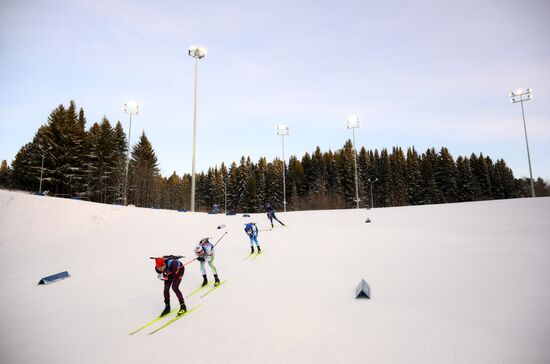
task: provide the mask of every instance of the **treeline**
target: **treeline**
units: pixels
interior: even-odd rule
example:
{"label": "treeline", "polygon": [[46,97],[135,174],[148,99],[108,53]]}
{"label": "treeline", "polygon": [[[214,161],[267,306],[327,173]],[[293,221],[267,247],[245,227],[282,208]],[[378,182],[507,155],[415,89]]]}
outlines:
{"label": "treeline", "polygon": [[[3,160],[0,169],[0,186],[31,191],[47,190],[51,195],[84,199],[97,202],[123,204],[126,189],[129,203],[137,206],[173,209],[189,209],[191,175],[178,176],[175,172],[169,177],[161,176],[153,146],[144,131],[131,150],[128,171],[128,183],[126,187],[127,138],[120,121],[113,126],[106,117],[86,130],[86,119],[83,109],[78,110],[72,100],[67,108],[60,105],[52,111],[46,124],[40,127],[32,141],[21,148],[10,166]],[[371,151],[363,147],[358,151],[357,160],[360,206],[383,207],[512,198],[530,196],[530,180],[514,178],[512,171],[502,159],[494,161],[489,157],[481,155],[460,156],[455,160],[445,146],[436,151],[433,147],[420,154],[412,146],[404,152],[400,147]],[[286,166],[287,210],[348,208],[356,205],[354,152],[351,141],[347,141],[341,150],[323,152],[318,146],[312,154],[307,153],[299,159],[292,155]],[[227,205],[228,210],[255,212],[262,211],[266,201],[270,201],[276,209],[283,209],[283,162],[278,159],[269,162],[263,157],[256,164],[247,157],[242,157],[239,163],[234,162],[228,167],[222,164],[197,175],[196,194],[196,210],[208,212],[214,204]],[[535,182],[536,196],[550,196],[550,186],[540,178]]]}

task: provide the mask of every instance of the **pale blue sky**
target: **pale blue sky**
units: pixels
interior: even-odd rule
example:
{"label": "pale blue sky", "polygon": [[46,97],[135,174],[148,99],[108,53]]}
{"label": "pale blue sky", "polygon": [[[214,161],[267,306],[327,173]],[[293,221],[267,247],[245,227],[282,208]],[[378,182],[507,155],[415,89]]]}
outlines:
{"label": "pale blue sky", "polygon": [[132,120],[132,143],[143,129],[155,148],[163,175],[190,173],[193,117],[193,59],[187,55],[187,48],[194,44],[208,47],[208,56],[199,63],[199,93],[197,166],[200,171],[223,162],[238,161],[241,155],[272,158],[281,154],[281,139],[275,135],[275,126],[283,122],[291,127],[291,135],[285,139],[286,155],[299,155],[318,147],[338,149],[351,134],[345,127],[345,119],[352,114],[359,115],[363,126],[356,131],[356,142],[368,149],[415,146],[420,153],[430,147],[447,146],[455,158],[476,152],[504,159],[518,177],[529,176],[520,106],[509,103],[508,92],[521,87],[534,89],[534,99],[525,104],[534,176],[550,179],[550,1],[525,1],[491,0],[479,1],[287,1],[50,1],[0,0],[0,159],[12,160],[20,147],[29,142],[55,106],[73,99],[85,110],[89,127],[106,115],[113,124],[119,119],[127,129],[129,117],[121,112],[124,101],[135,100],[140,104],[141,114]]}

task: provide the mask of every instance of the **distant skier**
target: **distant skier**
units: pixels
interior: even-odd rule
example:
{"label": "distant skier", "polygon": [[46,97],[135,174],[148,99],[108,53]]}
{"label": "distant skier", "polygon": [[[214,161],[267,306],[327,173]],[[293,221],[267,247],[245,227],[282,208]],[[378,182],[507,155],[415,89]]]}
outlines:
{"label": "distant skier", "polygon": [[251,222],[249,222],[245,227],[244,229],[250,240],[251,254],[255,253],[254,252],[254,244],[255,244],[257,248],[258,254],[261,253],[261,249],[259,243],[257,239],[259,232],[259,231],[255,223]]}
{"label": "distant skier", "polygon": [[282,222],[276,217],[275,212],[272,206],[268,201],[265,206],[266,212],[267,212],[267,216],[269,219],[271,223],[271,227],[273,228],[274,227],[273,223],[273,219],[274,219],[280,223],[281,225],[286,226],[283,222]]}
{"label": "distant skier", "polygon": [[164,280],[164,298],[165,308],[160,315],[161,317],[171,312],[170,303],[170,286],[175,293],[180,303],[180,309],[177,314],[180,315],[187,311],[183,296],[179,288],[185,269],[183,263],[179,261],[179,256],[168,255],[170,256],[159,257],[155,259],[155,269],[158,274],[159,279]]}
{"label": "distant skier", "polygon": [[214,276],[215,281],[214,284],[216,286],[220,284],[220,280],[219,280],[216,267],[214,265],[214,247],[208,238],[203,238],[195,248],[196,259],[200,262],[200,269],[203,277],[203,281],[202,286],[206,286],[208,283],[205,266],[205,262],[207,262]]}

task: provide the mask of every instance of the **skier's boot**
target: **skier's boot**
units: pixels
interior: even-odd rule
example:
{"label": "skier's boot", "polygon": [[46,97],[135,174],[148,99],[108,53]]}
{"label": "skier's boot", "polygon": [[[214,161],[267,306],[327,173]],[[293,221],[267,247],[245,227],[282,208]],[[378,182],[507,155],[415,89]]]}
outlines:
{"label": "skier's boot", "polygon": [[254,248],[255,247],[251,246],[251,253],[249,254],[254,254]]}
{"label": "skier's boot", "polygon": [[186,306],[184,302],[183,301],[180,305],[180,309],[177,314],[178,316],[183,314],[187,312],[187,310]]}
{"label": "skier's boot", "polygon": [[206,274],[203,275],[203,280],[202,287],[206,286],[208,284],[208,280]]}
{"label": "skier's boot", "polygon": [[258,254],[262,253],[261,252],[261,250],[260,246],[257,246]]}
{"label": "skier's boot", "polygon": [[217,286],[220,284],[220,281],[217,274],[214,274],[214,278],[215,280],[214,285]]}
{"label": "skier's boot", "polygon": [[162,317],[170,313],[171,310],[170,305],[169,303],[165,303],[165,308],[162,312],[159,317]]}

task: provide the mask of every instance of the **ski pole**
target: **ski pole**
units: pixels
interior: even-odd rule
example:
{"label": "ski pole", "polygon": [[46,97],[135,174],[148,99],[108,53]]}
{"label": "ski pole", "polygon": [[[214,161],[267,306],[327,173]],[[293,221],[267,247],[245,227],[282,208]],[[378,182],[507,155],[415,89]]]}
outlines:
{"label": "ski pole", "polygon": [[225,232],[224,233],[213,246],[214,247],[218,244],[227,233],[227,231]]}
{"label": "ski pole", "polygon": [[[214,247],[218,244],[227,233],[228,232],[224,232],[224,233],[213,246]],[[184,266],[188,265],[189,264],[197,259],[197,257],[193,259],[185,263],[184,262]]]}

